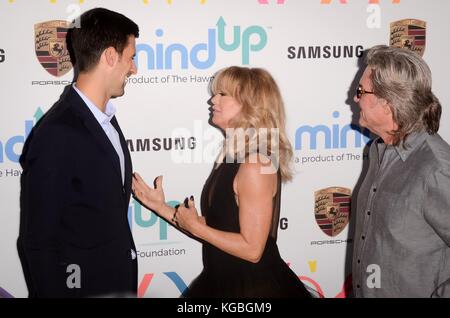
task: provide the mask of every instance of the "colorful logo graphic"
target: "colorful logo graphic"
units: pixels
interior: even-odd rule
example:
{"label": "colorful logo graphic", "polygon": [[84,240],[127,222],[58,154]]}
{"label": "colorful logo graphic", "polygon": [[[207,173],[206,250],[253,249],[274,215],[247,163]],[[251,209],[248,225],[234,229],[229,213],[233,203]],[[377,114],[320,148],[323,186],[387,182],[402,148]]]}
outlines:
{"label": "colorful logo graphic", "polygon": [[0,299],[3,298],[15,298],[10,294],[6,291],[6,290],[1,287],[0,288]]}
{"label": "colorful logo graphic", "polygon": [[423,56],[425,50],[426,40],[426,22],[424,21],[413,19],[405,19],[397,21],[390,23],[390,45],[393,46],[409,49],[417,53],[421,56]]}
{"label": "colorful logo graphic", "polygon": [[38,107],[34,115],[34,120],[30,119],[24,121],[24,134],[10,137],[5,140],[0,140],[0,163],[5,163],[5,156],[8,161],[15,163],[19,163],[19,159],[22,152],[22,148],[25,142],[32,130],[34,126],[42,117],[44,113],[40,107]]}
{"label": "colorful logo graphic", "polygon": [[[182,293],[186,290],[187,286],[186,284],[180,276],[175,272],[164,272],[164,275],[171,280],[181,294]],[[138,291],[138,298],[143,298],[149,287],[152,280],[155,275],[154,273],[146,273],[139,284]]]}
{"label": "colorful logo graphic", "polygon": [[52,75],[56,77],[63,76],[71,70],[73,66],[71,62],[69,53],[67,49],[66,38],[67,32],[69,28],[69,22],[62,20],[56,20],[35,24],[35,49],[37,57],[41,65]]}
{"label": "colorful logo graphic", "polygon": [[315,214],[316,222],[324,233],[332,237],[336,236],[344,230],[349,221],[351,197],[351,190],[343,187],[330,187],[315,192]]}
{"label": "colorful logo graphic", "polygon": [[[348,124],[341,126],[338,122],[331,125],[321,124],[315,126],[307,125],[303,125],[297,128],[295,134],[295,143],[294,141],[295,150],[309,149],[314,150],[319,148],[328,149],[346,149],[350,147],[360,148],[366,145],[371,139],[369,130],[353,124]],[[338,119],[340,115],[339,111],[334,111],[331,117]]]}
{"label": "colorful logo graphic", "polygon": [[[156,70],[189,69],[191,66],[197,69],[207,69],[213,66],[216,61],[218,47],[226,52],[240,51],[241,59],[241,63],[248,66],[250,62],[251,53],[260,51],[264,49],[268,41],[268,37],[266,31],[260,26],[255,25],[247,27],[242,30],[240,26],[232,26],[232,37],[226,35],[229,29],[223,17],[220,17],[216,24],[216,28],[212,28],[208,29],[206,42],[197,43],[190,48],[182,43],[160,43],[157,41],[151,41],[152,45],[145,43],[141,43],[136,46],[137,53],[135,61],[139,69],[145,67],[149,70]],[[163,38],[165,33],[163,29],[159,28],[155,32],[156,37]]]}

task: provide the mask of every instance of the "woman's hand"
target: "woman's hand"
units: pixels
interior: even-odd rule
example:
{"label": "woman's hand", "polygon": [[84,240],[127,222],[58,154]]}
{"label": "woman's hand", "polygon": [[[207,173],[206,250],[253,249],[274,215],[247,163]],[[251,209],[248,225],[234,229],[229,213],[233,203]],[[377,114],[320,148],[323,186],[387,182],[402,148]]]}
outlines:
{"label": "woman's hand", "polygon": [[134,196],[143,204],[148,208],[157,212],[161,210],[165,204],[165,197],[164,192],[162,186],[162,176],[157,177],[155,181],[155,189],[150,188],[138,173],[134,173],[132,183],[132,191]]}
{"label": "woman's hand", "polygon": [[183,230],[188,232],[195,236],[199,236],[200,227],[206,224],[204,217],[200,216],[197,211],[193,197],[192,196],[190,200],[186,199],[188,203],[189,208],[186,208],[184,204],[181,204],[178,208],[176,216],[176,222],[179,227]]}

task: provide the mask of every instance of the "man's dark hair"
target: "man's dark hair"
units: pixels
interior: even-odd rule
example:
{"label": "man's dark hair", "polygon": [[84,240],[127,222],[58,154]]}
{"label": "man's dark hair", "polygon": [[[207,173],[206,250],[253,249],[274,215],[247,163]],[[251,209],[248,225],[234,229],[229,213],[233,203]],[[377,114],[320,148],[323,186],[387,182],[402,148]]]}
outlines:
{"label": "man's dark hair", "polygon": [[73,51],[77,67],[79,72],[85,72],[89,71],[96,66],[103,51],[109,47],[114,47],[120,55],[127,45],[129,36],[134,35],[137,39],[139,36],[139,28],[137,24],[125,16],[119,13],[102,8],[96,8],[83,13],[80,17],[79,26],[72,29],[70,33],[70,41]]}

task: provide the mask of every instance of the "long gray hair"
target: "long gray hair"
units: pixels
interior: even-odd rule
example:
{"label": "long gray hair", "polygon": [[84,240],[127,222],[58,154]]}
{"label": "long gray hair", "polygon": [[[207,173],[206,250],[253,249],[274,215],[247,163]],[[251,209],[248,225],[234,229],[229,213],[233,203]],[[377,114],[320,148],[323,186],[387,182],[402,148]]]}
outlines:
{"label": "long gray hair", "polygon": [[393,119],[398,126],[398,129],[392,132],[395,146],[403,143],[407,136],[413,132],[426,131],[430,134],[434,134],[438,131],[441,113],[441,105],[438,99],[431,91],[432,81],[430,69],[424,60],[416,53],[407,49],[395,47],[390,47],[383,45],[379,45],[370,49],[366,57],[366,64],[372,69],[371,77],[373,88],[375,95],[387,101],[391,108],[393,115]]}

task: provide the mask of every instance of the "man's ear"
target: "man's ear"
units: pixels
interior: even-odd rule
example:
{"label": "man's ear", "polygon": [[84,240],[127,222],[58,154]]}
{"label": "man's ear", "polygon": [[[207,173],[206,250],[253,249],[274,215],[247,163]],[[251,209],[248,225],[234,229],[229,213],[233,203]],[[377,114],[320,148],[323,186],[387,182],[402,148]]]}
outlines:
{"label": "man's ear", "polygon": [[108,48],[104,50],[103,54],[107,65],[111,67],[114,66],[118,58],[118,54],[114,47],[108,47]]}
{"label": "man's ear", "polygon": [[393,108],[390,104],[386,102],[383,106],[385,115],[390,118],[391,122],[391,127],[392,125],[391,131],[397,131],[398,129],[398,125],[394,117],[394,112]]}
{"label": "man's ear", "polygon": [[382,106],[385,114],[391,116],[393,115],[392,108],[391,106],[387,101],[383,100],[383,102]]}
{"label": "man's ear", "polygon": [[385,115],[391,115],[392,113],[392,109],[389,103],[383,98],[378,98],[378,105],[382,107]]}

